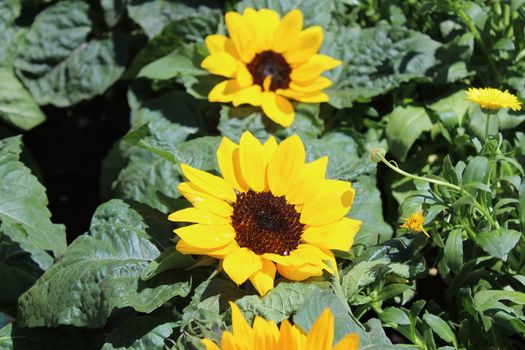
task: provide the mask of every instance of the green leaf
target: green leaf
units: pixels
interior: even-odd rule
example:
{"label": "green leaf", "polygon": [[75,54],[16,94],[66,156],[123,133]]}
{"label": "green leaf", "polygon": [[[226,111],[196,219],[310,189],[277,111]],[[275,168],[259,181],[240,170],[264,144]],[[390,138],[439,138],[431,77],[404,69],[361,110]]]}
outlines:
{"label": "green leaf", "polygon": [[177,268],[187,267],[194,263],[194,259],[189,255],[183,254],[176,250],[175,245],[167,249],[160,254],[160,256],[150,263],[144,269],[141,274],[141,279],[146,281],[160,274],[165,271]]}
{"label": "green leaf", "polygon": [[236,10],[242,13],[246,8],[250,7],[256,9],[268,8],[277,11],[282,16],[294,9],[298,9],[302,12],[304,19],[304,27],[318,25],[325,28],[329,26],[333,19],[334,12],[336,11],[336,1],[332,0],[325,0],[321,2],[314,0],[291,1],[285,0],[265,0],[261,1],[257,0],[244,0],[236,3]]}
{"label": "green leaf", "polygon": [[351,107],[355,101],[366,100],[378,95],[384,94],[404,83],[416,79],[427,79],[427,74],[433,75],[430,69],[441,63],[436,57],[436,51],[441,47],[440,43],[433,40],[426,35],[403,27],[391,26],[384,22],[380,22],[375,27],[363,29],[356,27],[351,28],[342,26],[326,32],[321,52],[343,61],[342,65],[326,73],[326,76],[334,82],[333,86],[326,91],[330,97],[329,103],[338,108]]}
{"label": "green leaf", "polygon": [[127,319],[109,334],[101,350],[150,350],[157,349],[161,350],[165,349],[165,340],[172,335],[176,324],[173,322],[168,322],[149,316],[143,316]]}
{"label": "green leaf", "polygon": [[350,211],[347,216],[354,219],[361,220],[363,223],[355,238],[355,244],[360,244],[371,245],[388,240],[391,236],[393,232],[392,228],[384,221],[380,193],[376,186],[376,182],[375,177],[360,175],[353,184],[356,194]]}
{"label": "green leaf", "polygon": [[117,24],[124,13],[125,13],[126,7],[125,7],[127,0],[100,0],[100,4],[104,12],[104,19],[106,23],[109,27],[113,27]]}
{"label": "green leaf", "polygon": [[429,313],[424,313],[423,318],[424,322],[428,324],[431,328],[433,332],[446,342],[456,345],[457,340],[452,330],[446,321],[439,317]]}
{"label": "green leaf", "polygon": [[92,22],[88,15],[89,7],[87,3],[82,1],[61,1],[47,8],[37,15],[31,27],[26,36],[23,49],[19,50],[19,55],[15,63],[18,75],[39,104],[53,104],[60,107],[66,107],[97,95],[101,94],[119,78],[123,71],[127,60],[128,48],[127,37],[114,32],[109,38],[88,40],[91,30]]}
{"label": "green leaf", "polygon": [[261,298],[255,295],[246,296],[236,301],[236,303],[244,313],[246,318],[250,321],[256,316],[260,316],[268,320],[279,322],[287,318],[298,310],[298,309],[310,295],[320,290],[320,287],[314,284],[294,283],[288,283],[282,282]]}
{"label": "green leaf", "polygon": [[144,1],[142,0],[129,0],[127,8],[130,18],[140,25],[149,38],[153,38],[162,32],[162,31],[168,24],[186,19],[190,17],[204,16],[209,15],[210,10],[210,6],[218,7],[219,4],[212,0],[200,0],[197,5],[191,3],[187,4],[184,2],[161,0]]}
{"label": "green leaf", "polygon": [[377,295],[377,296],[375,300],[378,301],[391,298],[400,294],[401,294],[410,289],[412,289],[412,286],[404,284],[392,284],[385,286]]}
{"label": "green leaf", "polygon": [[[489,160],[485,157],[477,156],[472,158],[467,165],[463,174],[463,178],[462,182],[463,186],[467,186],[472,185],[478,183],[484,184],[487,182],[490,172]],[[476,188],[478,187],[469,188],[469,192],[476,193]]]}
{"label": "green leaf", "polygon": [[0,3],[0,68],[3,67],[11,68],[16,53],[17,35],[19,32],[14,23],[16,19],[20,14],[22,6],[20,0],[5,0]]}
{"label": "green leaf", "polygon": [[293,103],[295,111],[295,119],[293,124],[289,127],[285,128],[275,123],[264,114],[260,108],[251,106],[243,106],[239,107],[225,106],[221,107],[220,119],[218,128],[222,135],[227,137],[237,142],[245,131],[249,131],[261,141],[266,141],[272,134],[281,139],[283,139],[294,134],[299,135],[303,140],[317,138],[323,131],[323,123],[319,116],[319,104]]}
{"label": "green leaf", "polygon": [[516,245],[519,241],[521,237],[522,233],[518,231],[502,228],[489,232],[485,231],[480,233],[476,238],[476,241],[481,248],[486,252],[492,256],[506,261],[507,255]]}
{"label": "green leaf", "polygon": [[409,150],[415,141],[419,138],[422,133],[430,130],[432,126],[432,123],[426,111],[423,107],[418,107],[408,106],[406,107],[397,107],[385,118],[388,118],[388,123],[386,129],[386,135],[387,137],[389,150],[400,160],[404,160]]}
{"label": "green leaf", "polygon": [[519,205],[518,209],[519,217],[519,221],[523,230],[525,230],[525,178],[523,178],[521,182],[521,184],[519,188]]}
{"label": "green leaf", "polygon": [[50,219],[52,215],[47,208],[48,202],[45,189],[27,167],[19,161],[21,150],[21,137],[12,137],[0,141],[0,220],[5,224],[19,227],[18,234],[3,232],[20,245],[25,251],[31,251],[35,249],[51,251],[58,257],[66,248],[65,229],[63,225],[53,224]]}
{"label": "green leaf", "polygon": [[12,71],[0,67],[0,117],[15,126],[22,130],[29,130],[42,123],[46,118],[32,97],[19,81]]}
{"label": "green leaf", "polygon": [[458,273],[463,265],[463,254],[462,229],[453,229],[447,238],[444,250],[444,256],[447,266],[454,272]]}
{"label": "green leaf", "polygon": [[59,325],[71,325],[79,327],[102,327],[114,310],[129,307],[139,312],[148,313],[156,309],[172,298],[178,296],[186,296],[189,292],[189,282],[174,282],[174,276],[163,275],[147,282],[140,281],[140,274],[147,264],[159,256],[159,250],[150,240],[154,235],[144,222],[144,218],[136,211],[120,200],[113,200],[100,206],[96,211],[92,220],[89,234],[81,236],[74,241],[57,263],[40,278],[34,286],[19,299],[19,322],[26,327],[55,327]]}

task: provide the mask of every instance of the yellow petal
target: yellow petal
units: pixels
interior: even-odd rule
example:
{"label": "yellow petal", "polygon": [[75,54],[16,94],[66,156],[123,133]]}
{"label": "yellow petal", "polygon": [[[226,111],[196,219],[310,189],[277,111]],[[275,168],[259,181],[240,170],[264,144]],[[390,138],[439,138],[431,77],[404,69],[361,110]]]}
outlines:
{"label": "yellow petal", "polygon": [[222,217],[216,215],[208,211],[192,207],[179,210],[173,213],[168,216],[168,220],[175,222],[186,222],[206,224],[226,224],[230,223],[231,219],[230,218]]}
{"label": "yellow petal", "polygon": [[331,57],[324,55],[318,54],[311,57],[303,64],[292,70],[291,77],[292,81],[300,83],[309,81],[317,78],[323,71],[331,69],[336,67],[342,63],[342,62]]}
{"label": "yellow petal", "polygon": [[190,182],[184,182],[179,184],[177,188],[180,193],[187,199],[197,208],[209,211],[219,216],[224,217],[230,217],[233,213],[233,208],[226,202],[208,194],[196,187]]}
{"label": "yellow petal", "polygon": [[237,337],[233,336],[230,332],[224,331],[221,340],[221,346],[222,350],[244,350],[249,349],[246,339],[243,337]]}
{"label": "yellow petal", "polygon": [[208,100],[211,102],[231,102],[233,99],[236,93],[240,91],[240,87],[236,80],[230,79],[231,80],[226,80],[214,86],[208,95]]}
{"label": "yellow petal", "polygon": [[343,251],[347,251],[351,248],[355,236],[362,225],[361,221],[348,218],[344,218],[329,225],[326,225],[317,227],[313,226],[306,228],[301,236],[302,240],[306,242],[324,249],[335,249]]}
{"label": "yellow petal", "polygon": [[234,240],[235,232],[231,225],[213,225],[195,224],[176,229],[174,231],[180,238],[190,245],[206,249],[219,248],[227,245]]}
{"label": "yellow petal", "polygon": [[303,177],[304,166],[306,154],[303,143],[297,135],[292,135],[279,144],[268,166],[268,182],[271,192],[276,196],[282,196],[289,192]]}
{"label": "yellow petal", "polygon": [[240,168],[239,151],[238,145],[234,143],[226,137],[223,137],[217,151],[217,161],[223,177],[232,187],[239,191],[247,191],[248,187],[242,176]]}
{"label": "yellow petal", "polygon": [[234,251],[225,257],[223,261],[223,268],[226,273],[237,285],[244,283],[253,273],[262,269],[262,265],[261,258],[249,249],[245,248],[241,248]]}
{"label": "yellow petal", "polygon": [[263,148],[260,142],[249,132],[247,131],[241,136],[239,149],[240,161],[240,166],[243,177],[248,184],[250,188],[257,192],[263,191],[265,187],[266,169],[266,162],[264,157]]}
{"label": "yellow petal", "polygon": [[208,56],[201,62],[201,67],[209,71],[210,73],[230,78],[235,76],[238,68],[238,61],[232,56],[226,52],[219,52]]}
{"label": "yellow petal", "polygon": [[274,262],[279,265],[288,266],[292,266],[301,265],[305,262],[303,260],[295,256],[288,255],[284,256],[276,254],[270,253],[264,253],[262,256],[263,259],[269,260]]}
{"label": "yellow petal", "polygon": [[296,350],[302,349],[298,346],[298,342],[295,335],[296,335],[289,321],[287,320],[282,320],[280,327],[280,336],[278,344],[276,349],[287,349]]}
{"label": "yellow petal", "polygon": [[297,9],[294,9],[286,14],[281,21],[275,33],[274,39],[273,50],[278,53],[282,53],[289,49],[290,43],[296,42],[302,29],[303,25],[303,17],[301,11]]}
{"label": "yellow petal", "polygon": [[292,281],[302,281],[315,276],[321,276],[324,270],[320,267],[306,264],[298,266],[288,266],[277,264],[277,269],[280,275]]}
{"label": "yellow petal", "polygon": [[271,350],[276,349],[279,333],[278,329],[274,321],[268,321],[256,315],[253,325],[254,335],[254,342],[250,348],[254,350]]}
{"label": "yellow petal", "polygon": [[308,93],[317,92],[322,90],[332,85],[332,81],[324,76],[320,76],[310,81],[304,82],[293,82],[295,81],[290,82],[289,88],[294,91],[300,93]]}
{"label": "yellow petal", "polygon": [[279,26],[280,18],[279,14],[276,11],[268,9],[261,9],[255,13],[255,11],[247,14],[248,11],[245,11],[244,15],[247,19],[254,30],[256,34],[257,38],[257,48],[256,52],[260,52],[270,50],[272,49],[273,43],[275,36],[275,32]]}
{"label": "yellow petal", "polygon": [[225,16],[226,25],[230,37],[233,41],[238,52],[242,60],[246,63],[251,62],[255,54],[256,44],[253,39],[255,37],[255,33],[252,28],[243,16],[236,12],[228,12]]}
{"label": "yellow petal", "polygon": [[312,198],[306,201],[301,212],[300,222],[312,226],[320,226],[328,224],[340,219],[349,211],[355,195],[355,193],[350,182],[334,180],[325,180],[319,187],[318,193]]}
{"label": "yellow petal", "polygon": [[232,326],[233,336],[237,338],[243,338],[247,340],[247,344],[249,345],[253,344],[253,331],[251,327],[247,322],[237,305],[233,302],[229,302],[231,308],[232,316]]}
{"label": "yellow petal", "polygon": [[234,191],[230,185],[222,178],[208,173],[204,171],[197,169],[185,164],[181,164],[181,169],[185,177],[191,181],[193,185],[200,189],[217,198],[232,202],[236,201],[236,195]]}
{"label": "yellow petal", "polygon": [[268,91],[263,93],[261,103],[263,111],[269,118],[278,124],[284,127],[290,126],[293,122],[295,113],[292,104],[285,98],[270,91]]}
{"label": "yellow petal", "polygon": [[358,350],[359,340],[359,338],[357,334],[354,333],[346,335],[341,341],[340,339],[339,343],[332,349],[335,350]]}
{"label": "yellow petal", "polygon": [[270,136],[267,141],[263,144],[263,151],[266,163],[269,163],[274,153],[278,146],[277,142],[273,136]]}
{"label": "yellow petal", "polygon": [[273,288],[276,271],[275,264],[271,261],[262,258],[262,269],[254,273],[250,276],[250,280],[253,285],[261,296],[264,296],[267,292]]}
{"label": "yellow petal", "polygon": [[[333,266],[327,265],[326,261],[332,263],[334,256],[332,252],[328,250],[323,250],[316,246],[310,244],[306,244],[302,243],[295,250],[291,252],[291,255],[299,259],[303,260],[305,264],[310,265],[315,268],[319,268],[327,270],[330,274],[334,272],[333,268],[337,265],[334,262]],[[302,268],[306,268],[303,265]]]}
{"label": "yellow petal", "polygon": [[294,45],[292,49],[284,53],[284,57],[289,64],[294,64],[306,61],[312,56],[317,53],[323,41],[323,31],[322,27],[318,26],[313,26],[301,32],[298,37],[296,44]]}
{"label": "yellow petal", "polygon": [[237,81],[241,88],[245,88],[251,86],[253,83],[253,77],[244,64],[239,64],[237,69],[236,76]]}
{"label": "yellow petal", "polygon": [[310,103],[317,103],[328,102],[329,98],[327,94],[319,91],[307,93],[302,92],[298,92],[290,89],[284,90],[277,90],[278,93],[285,97],[293,99],[301,102]]}
{"label": "yellow petal", "polygon": [[235,240],[224,246],[216,248],[207,248],[197,247],[190,244],[183,240],[178,240],[176,247],[177,251],[182,252],[180,253],[187,254],[204,255],[212,257],[218,259],[222,259],[233,251],[239,248],[238,244]]}
{"label": "yellow petal", "polygon": [[220,348],[212,341],[208,339],[202,339],[201,342],[205,347],[205,350],[220,350]]}
{"label": "yellow petal", "polygon": [[205,42],[207,48],[210,54],[213,54],[222,52],[226,52],[233,56],[236,60],[238,57],[234,44],[232,40],[223,35],[217,34],[213,34],[206,37]]}
{"label": "yellow petal", "polygon": [[232,102],[234,106],[238,106],[242,104],[249,104],[253,106],[261,106],[261,101],[262,93],[260,85],[253,85],[239,91],[234,97]]}
{"label": "yellow petal", "polygon": [[334,333],[334,317],[332,313],[329,308],[326,308],[321,315],[314,323],[307,337],[306,350],[331,350],[333,341]]}
{"label": "yellow petal", "polygon": [[294,187],[291,191],[286,194],[287,201],[292,204],[303,204],[309,199],[315,196],[319,189],[319,184],[322,183],[325,177],[328,161],[328,157],[324,156],[312,162],[305,164],[302,181]]}

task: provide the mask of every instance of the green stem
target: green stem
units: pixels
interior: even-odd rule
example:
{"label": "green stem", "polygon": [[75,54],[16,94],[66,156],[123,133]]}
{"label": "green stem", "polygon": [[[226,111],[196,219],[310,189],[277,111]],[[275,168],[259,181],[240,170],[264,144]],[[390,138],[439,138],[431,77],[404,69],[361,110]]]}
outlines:
{"label": "green stem", "polygon": [[489,127],[491,115],[490,113],[486,113],[486,117],[485,132],[485,139],[484,137],[485,143],[487,143],[489,134]]}

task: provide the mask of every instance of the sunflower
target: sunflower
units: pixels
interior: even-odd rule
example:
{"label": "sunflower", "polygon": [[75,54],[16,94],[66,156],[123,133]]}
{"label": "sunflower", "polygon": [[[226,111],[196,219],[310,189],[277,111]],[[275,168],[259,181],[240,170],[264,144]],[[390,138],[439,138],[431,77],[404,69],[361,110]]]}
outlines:
{"label": "sunflower", "polygon": [[262,296],[273,288],[276,272],[288,279],[298,281],[315,276],[321,276],[324,270],[335,274],[336,263],[331,249],[346,251],[350,249],[355,235],[361,226],[360,221],[345,217],[351,206],[354,196],[354,190],[350,182],[324,179],[328,160],[326,156],[309,163],[305,163],[305,149],[301,140],[296,134],[278,144],[272,136],[263,145],[248,131],[241,136],[239,146],[227,138],[223,138],[217,150],[217,158],[222,177],[216,176],[185,164],[181,165],[182,174],[190,181],[179,183],[178,191],[194,206],[177,211],[169,216],[169,220],[177,222],[189,222],[195,224],[175,229],[175,233],[180,237],[176,247],[181,253],[205,255],[220,259],[225,272],[238,286],[249,279]]}
{"label": "sunflower", "polygon": [[485,111],[488,113],[493,113],[497,112],[500,108],[509,108],[515,111],[521,110],[521,104],[518,100],[516,96],[508,92],[508,90],[502,91],[498,89],[492,88],[469,88],[466,92],[468,100],[477,104]]}
{"label": "sunflower", "polygon": [[242,14],[235,12],[229,12],[224,16],[229,37],[217,34],[207,36],[205,40],[209,53],[200,66],[213,74],[230,78],[218,84],[209,92],[208,99],[212,102],[232,102],[234,106],[245,104],[260,106],[265,114],[275,122],[285,127],[291,126],[294,119],[294,108],[288,99],[311,103],[327,102],[329,98],[322,90],[333,84],[328,78],[321,76],[322,72],[340,65],[341,61],[317,53],[323,41],[323,29],[318,25],[303,30],[303,17],[301,12],[296,9],[289,12],[281,19],[277,12],[269,9],[255,10],[247,7]]}
{"label": "sunflower", "polygon": [[410,232],[414,233],[423,232],[427,237],[431,237],[423,226],[425,219],[423,214],[422,211],[419,211],[402,220],[406,221],[399,227],[408,229]]}
{"label": "sunflower", "polygon": [[[252,328],[247,322],[235,303],[230,303],[232,311],[232,332],[225,331],[222,336],[221,343],[222,350],[246,350],[255,349],[278,350],[282,349],[297,350],[309,349],[314,350],[357,350],[359,339],[357,334],[347,334],[337,345],[333,346],[334,330],[334,317],[330,309],[326,308],[313,324],[309,333],[305,334],[298,326],[292,325],[285,319],[281,324],[279,329],[274,321],[268,321],[256,316]],[[208,339],[203,339],[202,342],[206,350],[219,350],[220,348],[212,341]]]}

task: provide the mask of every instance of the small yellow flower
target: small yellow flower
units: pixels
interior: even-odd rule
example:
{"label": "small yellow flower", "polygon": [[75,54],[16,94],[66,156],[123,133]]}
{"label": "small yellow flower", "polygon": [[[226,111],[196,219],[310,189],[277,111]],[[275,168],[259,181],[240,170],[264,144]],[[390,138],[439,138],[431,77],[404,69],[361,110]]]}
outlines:
{"label": "small yellow flower", "polygon": [[413,233],[423,232],[427,237],[431,237],[430,236],[423,226],[425,219],[422,212],[420,211],[413,214],[408,218],[404,219],[402,219],[406,221],[399,227],[404,228],[405,228],[412,232]]}
{"label": "small yellow flower", "polygon": [[229,37],[217,34],[207,36],[205,41],[209,54],[200,65],[213,74],[230,78],[218,84],[209,92],[208,99],[212,102],[232,102],[234,106],[245,104],[260,106],[265,114],[275,122],[285,127],[289,126],[293,123],[295,111],[288,99],[309,103],[327,102],[329,98],[322,90],[330,86],[332,82],[320,74],[339,65],[341,61],[317,53],[323,41],[323,29],[318,25],[303,30],[303,14],[296,9],[289,12],[281,19],[277,12],[269,9],[255,10],[247,7],[243,13],[229,12],[224,16]]}
{"label": "small yellow flower", "polygon": [[249,350],[254,349],[277,350],[357,350],[359,340],[358,335],[354,333],[346,335],[337,345],[333,346],[334,330],[334,317],[330,309],[326,308],[313,324],[309,333],[305,334],[302,329],[295,325],[291,325],[288,320],[284,320],[278,329],[275,321],[269,321],[257,316],[254,321],[252,326],[249,325],[235,303],[230,303],[232,311],[232,332],[225,331],[222,336],[221,343],[221,348],[211,340],[205,338],[201,341],[206,350]]}
{"label": "small yellow flower", "polygon": [[196,254],[209,256],[222,260],[222,266],[226,274],[238,285],[249,279],[262,296],[273,288],[276,272],[290,280],[299,281],[315,276],[321,276],[324,270],[335,274],[336,262],[331,249],[348,251],[362,222],[345,217],[350,209],[355,193],[350,182],[324,179],[329,158],[323,157],[307,164],[304,145],[296,134],[278,144],[272,136],[263,145],[248,131],[241,136],[239,146],[227,138],[223,139],[217,151],[217,158],[222,177],[182,164],[181,169],[188,182],[182,182],[178,187],[179,192],[192,203],[193,207],[180,210],[170,215],[168,219],[177,222],[189,222],[195,224],[176,229],[175,233],[181,238],[176,249],[185,254]]}
{"label": "small yellow flower", "polygon": [[469,88],[466,92],[468,100],[477,104],[487,113],[494,113],[498,111],[502,108],[509,108],[515,111],[521,110],[521,105],[516,96],[508,92],[508,90],[503,91],[493,88]]}

